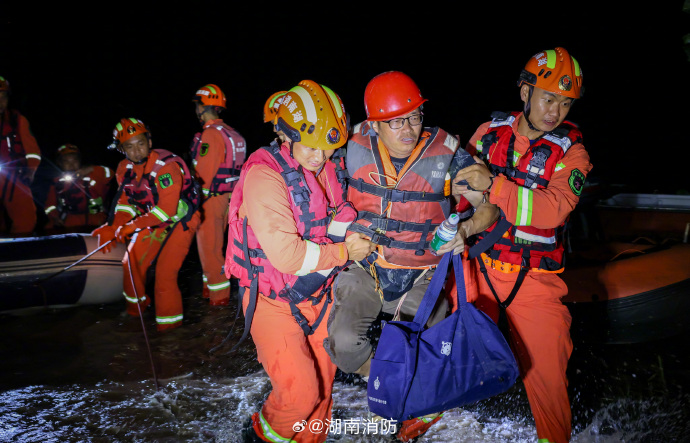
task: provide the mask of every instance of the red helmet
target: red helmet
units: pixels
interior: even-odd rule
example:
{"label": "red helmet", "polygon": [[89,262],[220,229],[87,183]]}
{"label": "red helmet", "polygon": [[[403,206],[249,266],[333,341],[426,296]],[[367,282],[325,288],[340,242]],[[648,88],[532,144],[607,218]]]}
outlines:
{"label": "red helmet", "polygon": [[110,148],[117,148],[126,141],[140,134],[149,133],[148,129],[142,121],[134,118],[123,118],[117,123],[113,133],[114,141]]}
{"label": "red helmet", "polygon": [[569,55],[568,51],[561,47],[557,47],[552,50],[546,50],[539,53],[530,58],[523,70],[518,81],[518,87],[525,83],[534,86],[552,93],[562,95],[574,99],[582,98],[583,92],[582,84],[583,80],[582,73],[579,64],[575,58]]}
{"label": "red helmet", "polygon": [[219,107],[225,109],[226,107],[226,98],[224,94],[221,89],[217,86],[213,84],[209,84],[200,88],[196,93],[192,101],[198,101],[204,106],[212,106]]}
{"label": "red helmet", "polygon": [[373,121],[384,121],[404,115],[416,109],[428,100],[423,98],[419,89],[413,80],[404,73],[396,71],[389,71],[378,75],[369,82],[365,90],[364,100],[367,119]]}

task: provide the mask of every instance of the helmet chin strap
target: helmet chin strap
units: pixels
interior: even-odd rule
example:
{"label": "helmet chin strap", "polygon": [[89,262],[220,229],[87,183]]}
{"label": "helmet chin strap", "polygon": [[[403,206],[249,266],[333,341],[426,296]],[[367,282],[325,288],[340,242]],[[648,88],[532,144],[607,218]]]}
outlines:
{"label": "helmet chin strap", "polygon": [[533,87],[532,85],[528,85],[529,87],[528,100],[525,102],[523,110],[523,114],[528,124],[529,129],[535,131],[540,132],[544,132],[542,131],[541,131],[533,125],[529,117],[531,109],[531,100],[533,92]]}

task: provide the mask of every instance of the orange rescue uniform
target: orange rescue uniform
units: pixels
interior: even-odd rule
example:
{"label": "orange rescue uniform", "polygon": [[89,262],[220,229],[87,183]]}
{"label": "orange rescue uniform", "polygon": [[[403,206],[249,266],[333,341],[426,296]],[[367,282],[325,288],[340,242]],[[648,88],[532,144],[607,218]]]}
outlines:
{"label": "orange rescue uniform", "polygon": [[[559,299],[567,294],[567,287],[561,278],[554,273],[532,269],[527,272],[523,283],[506,312],[510,328],[511,345],[517,359],[537,430],[539,441],[564,442],[571,438],[571,411],[567,388],[566,368],[573,347],[569,331],[572,318],[567,308]],[[578,203],[580,197],[574,193],[569,184],[569,178],[573,170],[577,169],[586,176],[592,168],[588,154],[581,143],[574,143],[558,164],[560,168],[553,173],[547,187],[532,189],[532,226],[544,229],[555,228],[563,223]],[[489,197],[490,202],[500,207],[511,224],[517,224],[516,217],[519,202],[518,191],[519,185],[503,175],[494,178]],[[498,321],[498,305],[477,263],[473,261],[470,265],[475,277],[466,281],[469,301]],[[518,273],[501,271],[499,266],[492,267],[489,263],[486,268],[490,280],[501,302],[505,301],[515,285]],[[530,140],[518,132],[519,117],[512,123],[512,131],[515,136],[514,151],[523,156],[530,146]],[[466,151],[476,151],[476,144],[487,131],[491,122],[486,122],[480,126],[470,140]]]}
{"label": "orange rescue uniform", "polygon": [[[257,349],[258,359],[271,379],[272,390],[262,408],[259,418],[264,436],[279,436],[287,440],[270,440],[277,441],[324,442],[328,431],[312,432],[308,427],[299,433],[292,429],[296,422],[319,420],[324,423],[331,419],[332,388],[336,367],[322,346],[327,334],[326,325],[323,321],[312,335],[306,336],[292,314],[288,303],[271,299],[263,294],[257,297],[257,303],[251,328],[251,334]],[[307,245],[299,233],[293,215],[285,182],[279,173],[264,165],[256,165],[247,171],[243,191],[243,203],[239,211],[239,219],[246,216],[265,254],[273,266],[285,274],[296,274],[302,267],[307,251]],[[319,245],[320,252],[315,271],[345,265],[348,255],[343,243]],[[315,322],[327,300],[323,296],[321,302],[313,306],[308,299],[296,305],[311,325]],[[323,173],[316,177],[327,193],[340,189],[340,185],[327,183]],[[243,305],[246,312],[249,296],[244,296]],[[330,303],[324,317],[329,317]]]}
{"label": "orange rescue uniform", "polygon": [[[194,175],[201,184],[204,192],[204,199],[201,211],[201,222],[198,228],[196,236],[198,252],[203,271],[204,294],[208,289],[208,296],[212,305],[222,305],[229,303],[230,291],[230,282],[223,272],[224,258],[223,247],[228,220],[228,206],[231,193],[214,194],[210,193],[211,184],[226,156],[226,144],[224,136],[217,130],[209,126],[223,124],[223,119],[214,119],[205,123],[200,142],[203,148],[198,150],[193,162]],[[237,140],[232,139],[237,150],[243,162],[246,150],[244,138]]]}
{"label": "orange rescue uniform", "polygon": [[[198,210],[184,228],[182,223],[163,222],[157,214],[164,213],[171,217],[177,213],[183,181],[183,173],[176,162],[172,162],[159,169],[158,177],[162,177],[169,173],[172,184],[166,187],[157,186],[158,200],[156,214],[152,211],[138,216],[133,225],[141,230],[133,235],[128,246],[128,253],[123,257],[124,280],[124,296],[127,302],[127,311],[130,315],[139,316],[138,302],[142,310],[150,304],[150,299],[145,292],[147,271],[155,259],[155,305],[157,328],[161,331],[182,325],[183,315],[182,296],[177,283],[179,270],[188,252],[200,219]],[[128,165],[133,165],[133,181],[141,180],[143,175],[150,173],[159,155],[156,150],[151,150],[147,162],[136,166],[126,159],[121,161],[118,166],[116,175],[118,184],[122,184]],[[127,195],[123,192],[120,196],[116,207],[112,225],[116,227],[122,226],[134,218],[136,211],[128,200]]]}
{"label": "orange rescue uniform", "polygon": [[[11,132],[15,132],[21,143],[24,158],[19,160],[26,162],[26,166],[19,165],[17,160],[11,158],[4,140],[0,152],[0,218],[4,218],[4,211],[12,222],[8,232],[13,236],[20,236],[31,235],[35,227],[37,220],[36,208],[28,176],[33,177],[41,161],[41,152],[36,140],[31,132],[28,120],[16,110],[6,110],[4,114],[0,116],[0,134],[4,137]],[[16,128],[10,129],[10,125],[16,118]],[[0,226],[4,226],[4,220],[0,220]],[[11,117],[9,113],[14,113],[16,117]]]}

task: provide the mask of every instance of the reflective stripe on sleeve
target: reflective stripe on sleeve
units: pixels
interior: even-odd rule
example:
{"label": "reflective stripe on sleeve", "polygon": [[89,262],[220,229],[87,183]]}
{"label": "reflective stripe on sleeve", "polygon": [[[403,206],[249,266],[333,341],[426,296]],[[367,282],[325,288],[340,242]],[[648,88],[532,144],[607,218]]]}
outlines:
{"label": "reflective stripe on sleeve", "polygon": [[320,249],[319,245],[315,243],[305,239],[306,247],[306,253],[300,270],[295,273],[295,275],[300,276],[306,275],[312,272],[316,267],[318,263],[320,255]]}
{"label": "reflective stripe on sleeve", "polygon": [[136,210],[133,206],[118,204],[115,208],[115,212],[121,211],[124,212],[128,213],[133,216],[133,217],[137,215],[137,211]]}
{"label": "reflective stripe on sleeve", "polygon": [[533,190],[520,186],[518,188],[518,203],[516,217],[516,226],[531,226],[532,204]]}
{"label": "reflective stripe on sleeve", "polygon": [[170,218],[166,213],[157,206],[153,207],[150,212],[154,214],[161,222],[165,222],[169,220]]}

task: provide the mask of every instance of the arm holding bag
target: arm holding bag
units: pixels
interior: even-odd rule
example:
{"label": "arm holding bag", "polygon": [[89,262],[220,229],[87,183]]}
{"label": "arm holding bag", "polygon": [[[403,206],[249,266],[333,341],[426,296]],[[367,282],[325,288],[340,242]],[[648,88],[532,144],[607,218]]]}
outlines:
{"label": "arm holding bag", "polygon": [[[372,361],[368,384],[368,400],[370,411],[384,418],[402,421],[432,413],[436,413],[475,402],[505,392],[514,384],[519,374],[516,360],[498,327],[489,317],[467,301],[461,257],[450,252],[444,255],[435,272],[413,321],[389,321],[383,326],[378,346]],[[424,327],[442,290],[451,261],[454,269],[457,285],[458,309],[451,315],[428,329]]]}

